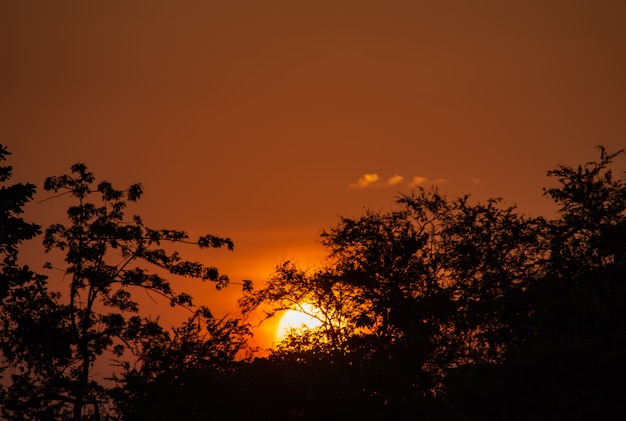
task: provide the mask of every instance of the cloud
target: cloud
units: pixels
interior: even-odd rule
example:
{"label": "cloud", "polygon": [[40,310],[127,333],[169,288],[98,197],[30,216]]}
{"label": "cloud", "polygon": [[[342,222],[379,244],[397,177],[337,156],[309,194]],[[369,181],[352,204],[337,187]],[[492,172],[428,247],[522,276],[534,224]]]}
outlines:
{"label": "cloud", "polygon": [[414,187],[422,184],[429,180],[425,177],[415,176],[417,177],[413,177],[413,179],[409,185],[410,187]]}
{"label": "cloud", "polygon": [[348,188],[358,188],[360,189],[372,187],[388,187],[401,185],[401,183],[410,187],[414,187],[424,185],[434,185],[447,183],[449,180],[445,178],[429,179],[428,177],[418,176],[413,177],[411,181],[405,180],[406,178],[396,173],[384,181],[375,173],[368,173],[359,178],[356,182],[349,185]]}
{"label": "cloud", "polygon": [[405,178],[397,174],[388,179],[387,184],[391,186],[395,185],[401,182],[401,181]]}
{"label": "cloud", "polygon": [[374,174],[365,174],[360,178],[359,178],[357,182],[350,185],[349,187],[352,188],[364,188],[380,180],[378,174],[372,173]]}
{"label": "cloud", "polygon": [[448,182],[449,180],[445,178],[441,178],[435,179],[433,180],[426,177],[416,176],[415,176],[409,184],[409,187],[414,187],[422,185],[426,183],[428,183],[432,185],[443,184]]}
{"label": "cloud", "polygon": [[481,184],[482,182],[482,180],[478,178],[475,177],[471,179],[472,184]]}

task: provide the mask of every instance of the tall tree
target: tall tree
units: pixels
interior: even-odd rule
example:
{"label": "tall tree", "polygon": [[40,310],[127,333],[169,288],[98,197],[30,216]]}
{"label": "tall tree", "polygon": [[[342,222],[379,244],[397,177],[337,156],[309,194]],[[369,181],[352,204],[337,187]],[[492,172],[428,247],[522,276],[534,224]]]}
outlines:
{"label": "tall tree", "polygon": [[[64,280],[67,290],[64,294],[49,291],[44,282],[36,300],[29,296],[11,300],[5,325],[11,338],[5,354],[9,364],[19,371],[12,376],[12,384],[7,390],[3,404],[3,415],[9,419],[48,418],[82,419],[86,417],[101,418],[100,410],[108,398],[105,388],[90,375],[97,358],[108,352],[120,359],[126,351],[141,352],[142,345],[149,337],[162,338],[164,333],[157,321],[139,316],[139,303],[133,299],[133,291],[141,290],[164,297],[173,306],[193,307],[192,297],[183,292],[176,292],[168,280],[160,274],[164,272],[213,282],[218,289],[228,285],[229,279],[214,267],[182,259],[177,251],[168,251],[162,243],[193,244],[201,248],[233,248],[232,240],[212,235],[203,236],[192,242],[185,231],[165,229],[150,229],[137,214],[128,220],[125,216],[126,203],[138,201],[143,191],[141,184],[135,184],[124,190],[118,190],[105,180],[95,185],[95,176],[82,164],[74,164],[70,174],[46,179],[44,189],[62,195],[70,195],[77,203],[68,209],[69,225],[55,224],[46,229],[44,243],[47,251],[58,249],[64,252],[66,265]],[[152,272],[141,266],[142,262],[160,270]],[[25,336],[31,338],[28,342],[22,341]],[[38,336],[43,330],[49,333]]]}

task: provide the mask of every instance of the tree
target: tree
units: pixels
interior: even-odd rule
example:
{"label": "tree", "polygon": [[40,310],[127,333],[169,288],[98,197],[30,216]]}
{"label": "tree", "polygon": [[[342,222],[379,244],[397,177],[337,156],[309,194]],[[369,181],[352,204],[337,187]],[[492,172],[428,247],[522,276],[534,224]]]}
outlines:
{"label": "tree", "polygon": [[361,326],[353,322],[367,310],[359,304],[356,290],[348,285],[342,283],[332,268],[310,271],[301,270],[294,264],[288,261],[276,267],[276,271],[269,280],[266,287],[258,290],[251,290],[238,302],[245,316],[262,307],[266,320],[282,311],[291,310],[302,312],[320,321],[320,326],[314,330],[308,329],[305,333],[295,328],[279,345],[279,349],[283,348],[293,351],[298,348],[300,352],[343,352],[348,338],[354,335]]}
{"label": "tree", "polygon": [[[0,190],[0,252],[2,256],[0,279],[0,300],[4,300],[14,286],[33,280],[34,274],[26,268],[21,268],[17,266],[19,246],[23,241],[31,239],[41,233],[40,226],[36,224],[25,222],[21,216],[24,206],[32,200],[36,189],[34,185],[29,183],[25,184],[21,183],[8,186],[4,185],[12,178],[12,166],[0,166],[0,182],[2,186]],[[0,162],[5,161],[10,153],[6,146],[0,144]]]}
{"label": "tree", "polygon": [[544,189],[544,195],[549,197],[558,205],[558,218],[548,222],[547,242],[548,246],[544,280],[531,291],[535,296],[536,306],[533,321],[542,338],[549,342],[560,340],[575,343],[581,341],[595,341],[598,335],[603,336],[609,331],[617,332],[626,324],[626,275],[626,246],[623,239],[626,234],[626,177],[615,178],[610,167],[615,158],[622,154],[623,150],[609,154],[604,147],[599,146],[599,160],[574,167],[563,164],[548,172],[548,176],[558,181],[556,186]]}
{"label": "tree", "polygon": [[[9,419],[60,418],[79,420],[86,416],[101,419],[101,409],[108,401],[107,390],[90,375],[96,359],[106,354],[120,358],[128,351],[140,354],[143,344],[152,339],[163,341],[164,333],[157,320],[139,317],[139,303],[133,299],[132,291],[141,290],[164,297],[173,306],[193,307],[192,297],[183,292],[176,292],[161,272],[214,282],[218,290],[228,285],[229,279],[214,267],[182,259],[177,251],[168,251],[161,243],[194,244],[201,248],[234,248],[230,239],[207,234],[192,242],[184,231],[165,229],[150,229],[137,214],[127,221],[124,213],[128,202],[137,202],[143,191],[141,184],[135,184],[124,190],[117,190],[105,180],[94,186],[95,178],[84,164],[74,164],[70,175],[46,178],[44,189],[62,195],[70,195],[77,203],[68,209],[69,225],[54,224],[45,231],[45,250],[59,249],[66,254],[67,295],[48,290],[49,286],[39,277],[37,295],[25,296],[22,289],[9,287],[9,298],[4,300],[3,335],[8,341],[3,342],[3,354],[9,365],[18,371],[12,377],[12,382],[3,395],[3,415]],[[160,272],[151,272],[141,266],[142,262],[157,268]],[[209,320],[211,314],[202,312]]]}
{"label": "tree", "polygon": [[[626,415],[622,400],[626,367],[622,357],[626,351],[626,280],[623,233],[625,181],[613,179],[608,165],[615,156],[601,148],[601,160],[576,168],[561,166],[547,174],[556,177],[560,185],[546,191],[561,207],[560,217],[554,220],[526,216],[497,198],[476,204],[467,196],[450,200],[436,191],[421,190],[398,198],[395,209],[386,213],[369,211],[359,218],[341,218],[337,225],[321,234],[328,256],[322,268],[304,271],[290,262],[280,265],[264,287],[247,293],[240,302],[245,314],[261,308],[269,318],[279,310],[318,307],[311,313],[323,323],[319,328],[292,332],[268,357],[242,366],[226,389],[232,392],[223,400],[240,396],[268,417],[317,419],[328,415],[366,419],[505,419],[590,418],[617,413]],[[287,391],[285,399],[277,402],[261,392],[264,386]]]}
{"label": "tree", "polygon": [[545,195],[553,199],[558,206],[558,218],[550,222],[550,258],[546,276],[535,292],[541,298],[534,319],[543,340],[551,344],[565,344],[572,349],[582,346],[593,346],[604,351],[609,337],[613,343],[626,342],[624,331],[626,324],[626,241],[626,172],[620,177],[614,177],[611,165],[615,158],[624,153],[623,149],[612,154],[599,145],[599,160],[574,167],[562,165],[548,172],[548,176],[555,178],[559,185],[544,190]]}
{"label": "tree", "polygon": [[[365,396],[385,406],[389,415],[408,416],[442,392],[443,380],[449,371],[468,363],[501,361],[509,347],[521,346],[531,333],[520,329],[530,310],[523,298],[524,291],[539,277],[545,242],[541,241],[544,221],[519,215],[514,207],[503,207],[500,200],[471,204],[468,197],[450,200],[435,190],[428,192],[421,190],[397,199],[398,208],[389,212],[368,212],[358,219],[342,218],[337,226],[322,233],[322,243],[329,252],[324,268],[308,273],[297,271],[291,263],[280,266],[264,288],[248,293],[241,302],[247,312],[264,305],[271,311],[293,307],[303,302],[317,305],[323,323],[322,327],[290,337],[280,345],[273,357],[288,361],[291,355],[306,363],[324,359],[328,364],[342,364],[351,368],[343,371]],[[333,342],[333,337],[340,337],[341,347],[323,346]],[[340,325],[343,330],[340,336],[331,327]]]}
{"label": "tree", "polygon": [[[456,349],[461,351],[453,365],[458,365],[459,361],[472,362],[499,362],[509,349],[523,346],[534,333],[527,321],[532,310],[526,298],[526,291],[535,285],[544,276],[547,244],[546,239],[546,222],[542,217],[534,218],[519,214],[515,206],[502,206],[502,199],[490,199],[485,203],[470,204],[467,196],[453,200],[450,210],[443,217],[443,227],[441,233],[441,243],[437,245],[442,263],[443,277],[448,280],[456,306],[453,331],[462,342]],[[410,207],[412,199],[405,199]]]}
{"label": "tree", "polygon": [[[626,230],[626,176],[615,177],[610,164],[624,151],[609,153],[600,145],[598,160],[576,166],[560,165],[546,174],[557,183],[543,192],[558,205],[557,218],[546,221],[539,230],[542,246],[537,261],[537,280],[527,286],[522,297],[529,308],[525,323],[530,333],[523,345],[509,350],[501,364],[471,364],[458,371],[449,379],[447,407],[452,411],[450,418],[481,419],[510,419],[513,412],[520,419],[543,419],[554,418],[571,419],[612,418],[626,415],[622,397],[625,391],[623,381],[626,371],[623,355],[626,351]],[[514,325],[518,335],[521,330],[519,325]]]}
{"label": "tree", "polygon": [[[33,238],[41,233],[39,225],[27,222],[22,218],[23,208],[34,196],[35,186],[29,183],[23,184],[4,185],[12,176],[12,166],[0,166],[0,180],[3,184],[0,190],[0,253],[3,257],[0,268],[0,373],[7,371],[13,374],[7,382],[3,381],[0,391],[0,400],[4,415],[9,416],[4,408],[17,400],[30,401],[35,404],[37,416],[43,419],[52,419],[53,408],[37,408],[33,390],[25,379],[33,366],[41,367],[39,374],[46,375],[49,368],[48,360],[54,362],[59,360],[59,345],[52,338],[63,339],[54,321],[57,310],[53,295],[47,289],[46,277],[35,273],[26,266],[20,266],[18,262],[19,246],[25,241]],[[0,145],[0,161],[5,161],[9,152],[6,146]],[[26,361],[24,365],[16,365],[16,361]],[[49,339],[49,346],[41,345]]]}
{"label": "tree", "polygon": [[122,375],[116,379],[119,386],[112,393],[116,403],[116,410],[124,420],[153,420],[204,419],[209,415],[213,418],[217,417],[216,408],[223,408],[225,395],[229,392],[221,387],[220,382],[226,382],[248,358],[239,354],[247,348],[247,341],[251,335],[250,327],[237,319],[215,319],[206,307],[199,307],[187,321],[170,333],[155,326],[158,334],[148,335],[137,335],[133,332],[126,332],[134,337],[142,337],[138,360],[134,362],[124,362]]}
{"label": "tree", "polygon": [[557,179],[559,186],[545,189],[543,195],[550,196],[559,207],[560,218],[552,222],[552,247],[551,252],[552,272],[556,276],[574,281],[590,270],[624,264],[625,250],[623,236],[626,232],[626,178],[614,179],[610,165],[615,158],[625,151],[621,150],[609,154],[604,147],[600,146],[600,161],[586,163],[575,168],[567,165],[561,165],[548,172],[548,176]]}

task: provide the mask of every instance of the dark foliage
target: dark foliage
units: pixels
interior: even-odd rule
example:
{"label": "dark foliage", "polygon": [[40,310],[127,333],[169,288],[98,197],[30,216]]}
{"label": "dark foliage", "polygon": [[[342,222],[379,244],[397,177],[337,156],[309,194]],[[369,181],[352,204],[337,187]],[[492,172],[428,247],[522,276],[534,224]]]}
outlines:
{"label": "dark foliage", "polygon": [[[398,209],[390,212],[368,212],[359,219],[342,218],[336,227],[322,234],[322,243],[329,252],[328,267],[312,273],[298,272],[293,265],[279,267],[265,288],[247,294],[241,302],[245,312],[264,307],[269,314],[305,301],[321,308],[323,327],[303,333],[295,332],[274,350],[273,361],[339,368],[327,380],[378,408],[379,418],[488,419],[572,419],[625,410],[618,397],[626,390],[618,381],[626,373],[620,357],[626,343],[626,285],[624,213],[626,206],[626,179],[614,178],[609,165],[621,152],[610,154],[600,147],[600,160],[575,168],[563,165],[547,173],[559,183],[545,192],[561,207],[559,219],[527,218],[497,199],[472,204],[468,197],[450,200],[436,191],[421,191],[398,198]],[[336,326],[342,326],[341,342],[336,342]]]}
{"label": "dark foliage", "polygon": [[138,360],[133,364],[125,362],[123,374],[117,379],[119,386],[112,391],[118,413],[126,420],[184,420],[206,419],[209,413],[213,419],[217,412],[225,414],[223,404],[229,400],[227,396],[233,389],[226,387],[239,365],[245,360],[240,358],[240,363],[235,361],[238,354],[246,348],[246,343],[251,334],[248,326],[238,320],[213,318],[206,308],[200,307],[186,323],[174,329],[172,334],[162,331],[157,335],[152,335],[142,342]]}
{"label": "dark foliage", "polygon": [[[44,244],[46,251],[57,249],[65,252],[63,291],[51,291],[46,279],[16,265],[17,247],[21,241],[39,233],[39,227],[23,222],[19,217],[22,205],[32,197],[34,185],[19,185],[3,188],[2,217],[3,235],[1,249],[7,256],[3,267],[1,330],[2,340],[2,356],[11,370],[11,383],[2,389],[2,415],[7,419],[99,419],[111,417],[110,392],[92,373],[96,360],[103,357],[116,358],[121,368],[130,373],[132,360],[143,364],[142,373],[157,372],[182,354],[198,359],[212,359],[221,365],[234,358],[233,347],[236,351],[242,342],[229,341],[221,351],[215,347],[223,338],[208,342],[202,335],[208,326],[216,335],[218,324],[206,309],[199,308],[187,323],[172,335],[161,327],[158,321],[140,317],[138,302],[133,299],[133,292],[141,291],[163,297],[173,306],[193,307],[192,297],[183,292],[176,292],[162,272],[213,282],[218,289],[228,285],[229,279],[215,268],[182,259],[178,252],[165,250],[161,243],[194,244],[200,248],[233,247],[231,239],[208,235],[192,242],[185,231],[148,228],[137,214],[127,220],[124,213],[128,203],[138,201],[143,191],[140,183],[123,190],[116,190],[106,180],[95,185],[95,176],[82,164],[75,164],[70,175],[46,178],[44,190],[70,196],[76,203],[68,208],[69,225],[54,224],[45,231]],[[2,171],[4,181],[11,173],[5,167]],[[141,264],[158,269],[151,273]],[[179,363],[190,363],[185,358]]]}
{"label": "dark foliage", "polygon": [[600,146],[600,160],[573,168],[563,165],[547,173],[558,180],[558,186],[546,189],[545,193],[559,205],[559,218],[547,223],[546,243],[548,250],[539,281],[530,287],[523,296],[532,310],[526,322],[535,333],[525,346],[510,352],[502,365],[474,364],[460,370],[449,380],[449,405],[460,419],[583,419],[612,419],[626,417],[626,406],[622,400],[626,389],[623,382],[626,371],[623,355],[626,350],[626,231],[626,178],[614,179],[609,165],[622,151],[610,155]]}
{"label": "dark foliage", "polygon": [[[315,329],[293,329],[265,359],[242,354],[251,331],[241,320],[215,320],[206,308],[198,308],[185,324],[169,332],[155,321],[139,317],[137,303],[131,300],[130,287],[144,288],[167,297],[173,305],[192,305],[191,296],[174,293],[168,281],[128,263],[143,260],[174,273],[214,281],[219,288],[229,281],[215,269],[181,260],[177,253],[168,253],[159,246],[162,241],[189,242],[185,232],[148,229],[137,216],[129,223],[120,218],[126,203],[141,197],[139,184],[120,192],[103,182],[96,188],[105,206],[87,204],[94,178],[79,164],[72,175],[47,179],[46,189],[69,191],[80,203],[69,210],[72,226],[53,225],[46,233],[46,246],[65,250],[71,282],[70,304],[60,305],[60,295],[47,291],[44,278],[16,265],[17,245],[38,233],[38,227],[20,221],[21,206],[32,196],[33,187],[14,194],[10,210],[1,215],[19,233],[4,239],[3,280],[4,359],[23,371],[13,376],[13,386],[3,389],[4,413],[41,419],[76,416],[76,408],[113,398],[110,415],[129,420],[280,419],[394,419],[469,420],[606,419],[611,415],[626,416],[624,376],[626,368],[626,177],[614,177],[610,164],[623,152],[609,153],[600,146],[600,160],[576,167],[561,165],[547,173],[556,183],[544,193],[559,206],[558,218],[527,217],[496,198],[480,204],[467,197],[449,199],[435,189],[398,197],[395,210],[384,212],[367,211],[361,218],[341,218],[336,226],[322,233],[321,240],[329,255],[323,267],[305,272],[290,262],[281,263],[263,288],[255,289],[246,281],[240,304],[244,315],[263,310],[268,318],[288,308],[308,312],[322,323]],[[116,389],[106,390],[82,375],[104,351],[121,354],[126,350],[134,351],[136,359],[122,361]],[[201,247],[232,247],[230,240],[207,235],[195,243]],[[123,267],[105,265],[105,250],[118,250],[126,259]],[[90,298],[117,311],[99,314],[89,307]],[[93,418],[105,418],[94,409]]]}

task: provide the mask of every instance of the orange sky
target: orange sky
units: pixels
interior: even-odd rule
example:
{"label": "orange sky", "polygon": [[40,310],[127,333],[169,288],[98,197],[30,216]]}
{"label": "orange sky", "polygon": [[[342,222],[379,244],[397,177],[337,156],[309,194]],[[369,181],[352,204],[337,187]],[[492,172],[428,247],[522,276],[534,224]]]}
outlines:
{"label": "orange sky", "polygon": [[[150,224],[230,236],[236,243],[235,253],[211,252],[206,258],[236,279],[251,278],[259,283],[283,258],[299,261],[304,267],[316,264],[321,253],[316,241],[319,231],[336,223],[338,215],[358,216],[364,208],[388,208],[397,192],[409,192],[415,180],[427,187],[434,182],[451,195],[470,193],[481,199],[499,195],[527,212],[544,213],[552,209],[541,193],[546,171],[559,163],[575,164],[596,158],[595,144],[602,143],[611,151],[626,146],[626,5],[625,1],[391,1],[116,1],[98,2],[40,1],[0,3],[0,142],[10,145],[16,180],[28,180],[41,185],[45,176],[65,173],[73,162],[85,162],[98,176],[123,186],[139,181],[145,185],[145,198],[135,210]],[[190,290],[220,314],[233,310],[238,288],[218,293],[195,287]],[[50,201],[30,206],[28,216],[43,225],[60,219],[66,203]]]}

